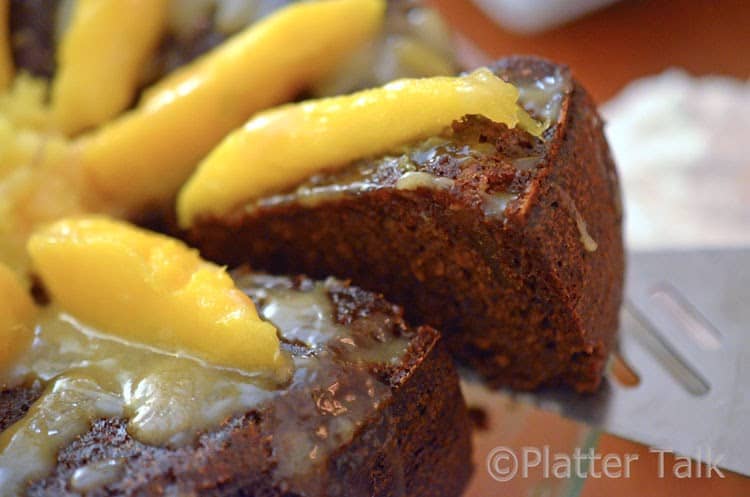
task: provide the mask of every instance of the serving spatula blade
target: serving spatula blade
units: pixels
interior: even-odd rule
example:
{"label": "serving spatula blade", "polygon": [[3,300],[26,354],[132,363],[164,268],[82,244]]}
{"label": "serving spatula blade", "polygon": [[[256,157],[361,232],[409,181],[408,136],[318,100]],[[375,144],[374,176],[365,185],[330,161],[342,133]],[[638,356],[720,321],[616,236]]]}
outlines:
{"label": "serving spatula blade", "polygon": [[[601,390],[592,396],[557,390],[543,391],[529,397],[536,405],[600,428],[609,433],[639,442],[656,449],[667,450],[750,476],[750,248],[693,251],[636,252],[629,256],[625,303],[622,310],[618,348],[612,363],[623,361],[616,367],[610,367]],[[623,380],[621,371],[623,367],[632,371],[634,381]]]}

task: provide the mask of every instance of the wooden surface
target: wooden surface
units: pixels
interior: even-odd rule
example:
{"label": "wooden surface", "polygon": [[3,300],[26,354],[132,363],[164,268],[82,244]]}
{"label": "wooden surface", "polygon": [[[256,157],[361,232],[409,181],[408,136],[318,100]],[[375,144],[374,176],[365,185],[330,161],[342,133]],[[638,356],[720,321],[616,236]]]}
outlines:
{"label": "wooden surface", "polygon": [[[454,28],[493,58],[514,54],[536,54],[567,64],[600,103],[610,98],[633,79],[660,72],[669,67],[681,67],[696,75],[721,74],[745,79],[750,78],[750,0],[626,0],[567,25],[536,35],[517,35],[499,28],[468,0],[431,0],[432,4],[438,7]],[[584,486],[583,497],[750,497],[750,478],[728,473],[724,479],[680,479],[673,476],[658,477],[658,456],[641,445],[604,434],[598,446],[597,454],[638,454],[639,458],[631,478],[614,480],[589,478]],[[538,436],[555,438],[557,423],[538,427]],[[479,491],[487,495],[502,495],[509,487],[485,485]],[[666,457],[666,467],[670,468],[675,459]],[[484,470],[482,461],[478,461],[478,471]],[[504,440],[496,440],[494,444],[503,444]]]}
{"label": "wooden surface", "polygon": [[430,0],[441,11],[453,26],[494,58],[512,54],[537,54],[570,65],[576,75],[600,103],[611,97],[629,81],[637,77],[659,72],[668,67],[681,66],[696,74],[719,73],[744,78],[750,77],[750,0],[626,0],[567,25],[540,34],[527,36],[513,34],[499,28],[468,0]]}

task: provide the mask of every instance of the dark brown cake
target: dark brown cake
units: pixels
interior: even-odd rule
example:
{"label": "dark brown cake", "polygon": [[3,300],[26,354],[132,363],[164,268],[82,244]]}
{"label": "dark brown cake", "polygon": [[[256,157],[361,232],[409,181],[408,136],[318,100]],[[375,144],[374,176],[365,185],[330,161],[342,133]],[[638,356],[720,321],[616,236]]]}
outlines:
{"label": "dark brown cake", "polygon": [[318,175],[291,191],[238,207],[229,216],[201,218],[187,237],[209,258],[231,266],[244,263],[275,273],[303,273],[318,277],[336,275],[378,292],[405,307],[407,320],[413,323],[425,322],[442,331],[455,358],[477,370],[493,384],[525,389],[562,383],[581,391],[592,391],[598,386],[617,327],[623,280],[622,216],[617,176],[594,103],[565,67],[534,58],[509,58],[494,64],[493,71],[521,88],[521,102],[532,115],[551,124],[541,139],[473,115],[457,122],[443,134],[385,156],[360,161],[340,171]]}
{"label": "dark brown cake", "polygon": [[[285,347],[294,357],[296,372],[290,386],[243,415],[229,419],[214,431],[201,435],[195,444],[179,448],[153,447],[138,442],[127,433],[125,419],[99,419],[89,431],[59,452],[53,475],[30,484],[28,496],[105,495],[149,496],[164,495],[240,496],[459,496],[471,472],[469,423],[455,371],[436,331],[428,327],[408,328],[403,322],[400,309],[371,293],[331,280],[319,284],[303,278],[293,280],[239,273],[237,282],[256,302],[262,315],[276,316]],[[37,386],[0,393],[1,424],[19,417],[41,390]],[[294,300],[319,299],[320,309],[328,309],[331,316],[289,318],[311,308]],[[95,486],[82,488],[75,475],[81,471],[106,471]]]}

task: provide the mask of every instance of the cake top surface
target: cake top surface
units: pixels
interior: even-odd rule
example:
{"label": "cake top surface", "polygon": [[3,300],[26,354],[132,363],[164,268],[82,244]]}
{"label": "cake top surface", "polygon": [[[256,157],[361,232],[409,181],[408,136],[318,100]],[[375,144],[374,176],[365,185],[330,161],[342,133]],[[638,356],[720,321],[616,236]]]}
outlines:
{"label": "cake top surface", "polygon": [[492,122],[504,124],[511,128],[517,126],[534,135],[541,135],[542,125],[533,120],[517,103],[519,92],[515,86],[502,80],[487,68],[480,68],[469,74],[456,77],[440,77],[398,80],[381,87],[343,96],[291,104],[257,114],[225,139],[205,158],[180,192],[177,204],[178,220],[182,228],[189,228],[195,221],[196,217],[227,214],[236,206],[283,190],[304,181],[313,174],[344,168],[354,160],[380,154],[407,143],[439,134],[452,123],[468,115],[483,115]]}
{"label": "cake top surface", "polygon": [[[54,303],[41,309],[31,349],[15,367],[8,383],[17,384],[36,379],[47,384],[39,399],[23,417],[0,435],[0,480],[5,495],[14,495],[27,481],[45,477],[56,464],[57,451],[87,431],[92,420],[102,418],[127,419],[127,431],[137,442],[176,449],[193,446],[200,434],[213,431],[226,419],[251,412],[265,412],[266,422],[278,431],[273,443],[279,457],[273,474],[286,481],[314,485],[315,468],[336,448],[349,442],[357,431],[391,395],[388,371],[402,367],[413,333],[404,326],[399,310],[376,296],[333,280],[323,282],[258,275],[240,269],[234,276],[237,285],[253,299],[262,317],[278,327],[283,349],[294,359],[294,375],[284,387],[263,377],[217,367],[116,338],[84,325]],[[90,485],[110,483],[96,479],[96,475],[116,473],[123,461],[108,462],[114,467],[102,470],[100,462],[71,475],[70,485],[84,493]]]}
{"label": "cake top surface", "polygon": [[[287,205],[313,206],[325,201],[351,197],[384,188],[403,190],[427,189],[448,191],[480,209],[489,219],[502,219],[507,206],[524,192],[545,162],[548,149],[557,129],[565,97],[572,90],[572,79],[564,68],[539,60],[518,58],[509,60],[490,68],[501,78],[513,84],[518,90],[518,104],[546,129],[539,137],[519,127],[514,128],[479,115],[469,115],[455,120],[430,137],[393,147],[387,152],[352,161],[340,168],[312,173],[292,187],[253,199],[240,199],[231,211],[221,215],[234,219],[256,211]],[[209,224],[214,215],[203,214]]]}

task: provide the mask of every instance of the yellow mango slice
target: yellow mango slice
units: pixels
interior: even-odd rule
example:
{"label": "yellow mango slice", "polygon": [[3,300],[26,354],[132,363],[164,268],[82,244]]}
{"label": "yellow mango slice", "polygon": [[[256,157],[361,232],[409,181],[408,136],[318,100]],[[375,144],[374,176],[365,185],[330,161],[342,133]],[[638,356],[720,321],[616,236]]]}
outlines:
{"label": "yellow mango slice", "polygon": [[11,270],[6,266],[0,263],[0,371],[4,371],[10,368],[14,362],[30,345],[33,335],[33,318],[35,314],[35,306],[29,294]]}
{"label": "yellow mango slice", "polygon": [[385,152],[405,143],[438,134],[455,120],[470,114],[479,114],[512,127],[525,115],[529,131],[540,133],[538,126],[517,104],[519,90],[494,75],[490,70],[483,68],[465,76],[398,80],[380,88],[343,96],[292,104],[258,114],[242,127],[231,134],[206,158],[179,194],[177,207],[180,226],[187,229],[200,214],[221,215],[244,202],[284,190],[323,170],[342,167],[354,160]]}
{"label": "yellow mango slice", "polygon": [[0,0],[0,92],[9,87],[13,77],[14,69],[10,46],[9,23],[9,0]]}
{"label": "yellow mango slice", "polygon": [[158,42],[165,28],[168,0],[76,0],[71,24],[65,33],[58,51],[59,69],[54,81],[52,91],[52,104],[58,125],[66,133],[71,134],[107,121],[118,114],[130,104],[134,96],[143,65]]}
{"label": "yellow mango slice", "polygon": [[260,319],[252,301],[236,287],[224,269],[201,259],[198,253],[177,240],[103,217],[64,218],[34,234],[29,241],[28,248],[34,266],[55,302],[82,322],[109,334],[174,353],[186,354],[220,366],[252,372],[272,372],[282,376],[288,373],[286,356],[281,352],[275,327]]}
{"label": "yellow mango slice", "polygon": [[152,91],[144,103],[133,111],[84,139],[81,144],[84,165],[99,191],[125,208],[135,211],[149,204],[164,204],[172,200],[180,187],[204,156],[228,133],[257,111],[290,100],[301,90],[325,75],[362,43],[374,37],[382,23],[385,5],[384,0],[329,0],[294,4],[248,28],[200,59],[182,69]]}

